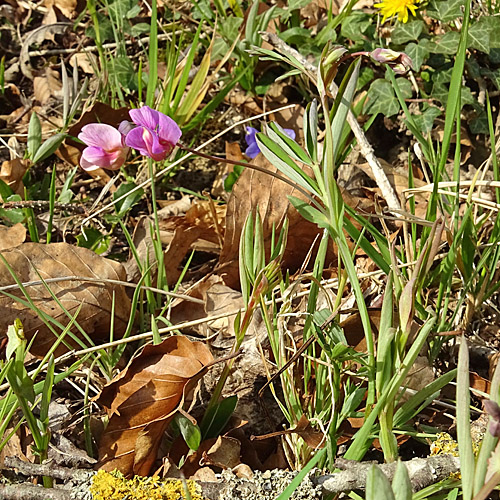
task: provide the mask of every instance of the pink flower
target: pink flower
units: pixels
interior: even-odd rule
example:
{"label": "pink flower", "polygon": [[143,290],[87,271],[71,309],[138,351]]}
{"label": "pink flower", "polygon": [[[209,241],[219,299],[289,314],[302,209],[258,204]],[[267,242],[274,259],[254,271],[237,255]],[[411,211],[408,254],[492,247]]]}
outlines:
{"label": "pink flower", "polygon": [[142,154],[158,161],[165,159],[171,152],[181,137],[182,133],[175,121],[163,114],[144,105],[142,108],[128,111],[132,120],[137,126],[127,134],[125,141],[126,145],[138,150]]}
{"label": "pink flower", "polygon": [[115,170],[120,168],[125,161],[129,150],[124,143],[124,136],[121,131],[122,124],[118,130],[110,125],[106,124],[93,123],[84,126],[77,137],[88,146],[84,150],[80,159],[80,164],[83,169],[87,171],[91,171],[100,168]]}
{"label": "pink flower", "polygon": [[411,58],[403,52],[397,52],[389,49],[383,48],[378,48],[368,54],[373,61],[381,63],[385,63],[392,67],[395,73],[400,75],[405,74],[413,67],[413,63]]}

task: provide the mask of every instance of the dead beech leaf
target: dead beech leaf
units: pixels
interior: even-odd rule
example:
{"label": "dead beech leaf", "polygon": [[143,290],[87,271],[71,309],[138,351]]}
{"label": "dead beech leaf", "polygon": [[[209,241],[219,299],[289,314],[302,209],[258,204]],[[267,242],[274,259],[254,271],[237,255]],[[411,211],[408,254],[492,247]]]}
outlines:
{"label": "dead beech leaf", "polygon": [[22,179],[29,167],[31,161],[17,158],[11,160],[7,160],[2,163],[0,174],[0,179],[3,181],[17,194],[24,195],[24,186],[22,182]]}
{"label": "dead beech leaf", "polygon": [[4,251],[15,247],[21,244],[25,241],[26,235],[26,229],[24,225],[20,223],[18,223],[10,227],[4,226],[0,226],[0,251]]}
{"label": "dead beech leaf", "polygon": [[[247,215],[258,206],[263,224],[263,230],[266,254],[269,255],[273,224],[278,234],[286,217],[289,221],[289,231],[288,242],[282,264],[284,268],[294,272],[302,265],[306,256],[321,230],[314,224],[305,220],[288,201],[288,196],[292,195],[300,199],[305,200],[304,196],[290,185],[264,172],[246,168],[238,179],[234,186],[227,207],[224,243],[219,260],[220,275],[228,287],[235,288],[239,287],[239,270],[238,261],[240,236]],[[258,165],[272,172],[278,172],[260,153],[251,163]],[[326,257],[331,263],[333,253]]]}
{"label": "dead beech leaf", "polygon": [[[74,276],[104,279],[126,280],[125,272],[121,264],[104,258],[87,249],[73,246],[66,243],[56,243],[49,245],[34,243],[25,243],[13,249],[1,253],[21,282],[40,281],[39,274],[44,279]],[[113,298],[115,302],[114,335],[116,339],[124,333],[130,314],[130,302],[123,287],[104,283],[93,283],[74,280],[54,282],[47,284],[69,314],[74,316],[81,305],[77,320],[80,325],[94,341],[109,339],[110,318]],[[21,319],[27,339],[31,339],[36,332],[37,337],[31,348],[32,354],[43,357],[55,340],[54,335],[36,312],[19,302],[6,296],[0,295],[0,314],[3,320],[0,336],[5,336],[7,327],[17,318]],[[35,306],[41,311],[64,325],[71,321],[43,285],[37,285],[26,288]],[[0,286],[13,285],[15,281],[4,264],[0,262]],[[10,294],[25,300],[21,290],[9,290]],[[59,354],[67,349],[61,345],[56,352]],[[66,335],[66,339],[72,346],[76,345]]]}
{"label": "dead beech leaf", "polygon": [[33,82],[35,99],[42,105],[47,104],[52,97],[57,97],[61,96],[62,84],[59,78],[59,74],[55,71],[47,67],[44,75],[35,77]]}
{"label": "dead beech leaf", "polygon": [[[205,306],[205,310],[208,317],[220,315],[224,313],[228,313],[244,307],[244,302],[241,292],[236,291],[221,283],[215,283],[206,291]],[[206,325],[213,330],[220,330],[223,337],[232,337],[235,335],[234,328],[234,322],[236,315],[232,315],[211,322]]]}
{"label": "dead beech leaf", "polygon": [[81,69],[84,73],[89,74],[94,74],[96,68],[98,68],[98,62],[96,56],[90,52],[77,52],[71,56],[69,60],[70,64],[74,67],[76,66]]}
{"label": "dead beech leaf", "polygon": [[325,443],[325,437],[323,433],[319,431],[314,429],[311,425],[310,421],[307,419],[306,415],[302,415],[300,419],[295,428],[292,432],[297,434],[312,448],[316,448]]}
{"label": "dead beech leaf", "polygon": [[[169,285],[175,285],[182,271],[180,265],[190,248],[218,254],[219,248],[219,240],[215,221],[212,215],[209,202],[201,201],[192,204],[188,211],[183,216],[173,216],[159,223],[162,234],[162,243],[167,243],[167,248],[164,255],[166,277]],[[221,228],[225,210],[222,206],[216,209],[217,224]]]}
{"label": "dead beech leaf", "polygon": [[106,408],[109,416],[109,423],[101,439],[99,450],[99,468],[109,471],[116,468],[128,477],[133,474],[148,475],[156,458],[162,435],[178,409],[204,372],[205,366],[212,362],[213,358],[208,348],[202,342],[192,342],[184,336],[174,336],[157,345],[147,345],[139,355],[133,359],[126,369],[103,389],[97,400]]}
{"label": "dead beech leaf", "polygon": [[69,19],[73,19],[76,15],[82,11],[83,6],[81,1],[75,0],[44,0],[43,4],[49,9],[57,8],[65,17]]}
{"label": "dead beech leaf", "polygon": [[224,469],[231,469],[240,463],[241,444],[236,438],[225,436],[218,436],[214,444],[210,447],[208,451],[204,452],[201,460],[200,461],[200,465],[210,465]]}

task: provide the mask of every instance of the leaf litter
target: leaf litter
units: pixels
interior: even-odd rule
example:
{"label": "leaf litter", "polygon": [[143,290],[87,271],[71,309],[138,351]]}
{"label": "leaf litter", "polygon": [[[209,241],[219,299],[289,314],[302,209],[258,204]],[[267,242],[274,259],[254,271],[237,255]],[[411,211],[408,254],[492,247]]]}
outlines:
{"label": "leaf litter", "polygon": [[[216,206],[215,214],[209,202],[190,200],[189,206],[160,218],[160,238],[163,245],[168,285],[177,287],[184,263],[191,252],[203,257],[198,275],[206,276],[195,285],[187,279],[180,286],[180,291],[197,298],[196,306],[181,299],[169,307],[168,319],[174,323],[191,318],[206,318],[206,326],[194,333],[208,345],[176,335],[155,346],[148,345],[124,367],[128,351],[117,367],[119,373],[93,401],[107,409],[109,424],[99,443],[99,464],[105,469],[117,467],[126,475],[150,473],[157,458],[169,459],[156,437],[163,434],[176,412],[180,410],[212,362],[212,353],[226,353],[234,335],[234,311],[242,306],[237,263],[240,234],[247,214],[258,207],[264,222],[264,238],[268,254],[273,227],[279,230],[285,218],[289,218],[291,235],[283,262],[283,268],[301,273],[320,232],[317,227],[300,218],[286,198],[291,194],[300,197],[291,187],[263,173],[246,169],[235,184],[226,207]],[[94,343],[107,340],[111,323],[110,318],[114,303],[113,336],[118,339],[124,332],[130,315],[130,299],[120,285],[105,282],[109,279],[139,283],[141,276],[134,256],[128,255],[127,277],[123,266],[87,250],[64,243],[45,245],[25,243],[26,231],[15,225],[0,233],[2,254],[22,282],[39,282],[42,276],[51,292],[42,283],[25,288],[41,313],[60,323],[59,330],[69,323],[70,317],[78,311],[76,320]],[[225,395],[249,389],[247,397],[256,403],[256,387],[265,380],[263,365],[275,363],[262,339],[262,326],[257,324],[248,338]],[[4,264],[0,269],[0,287],[8,286],[13,297],[0,298],[0,311],[8,321],[22,319],[28,339],[36,338],[31,351],[43,357],[55,336],[21,301],[25,299]],[[233,469],[245,464],[243,456],[247,443],[243,436],[232,437],[230,428],[224,435],[203,442],[197,452],[188,457],[192,475],[208,466],[215,470]],[[63,23],[51,24],[26,36],[20,65],[27,77],[34,79],[34,95],[43,109],[61,98],[58,73],[48,68],[34,72],[28,52],[32,42],[41,43],[63,31]],[[82,145],[72,139],[86,123],[98,122],[116,125],[129,113],[127,108],[116,109],[99,102],[69,130],[69,136],[57,154],[69,164],[76,165]],[[141,261],[152,263],[153,285],[155,278],[150,219],[143,209],[138,219],[136,211],[128,220]],[[2,167],[2,179],[19,194],[24,194],[23,178],[30,163],[19,158],[5,161]],[[359,316],[348,311],[349,320],[341,324],[348,342],[361,352],[366,351]],[[416,390],[427,386],[435,377],[425,357],[419,355],[409,380]],[[312,448],[319,444],[322,434],[317,432],[309,419],[304,416],[293,429],[286,429],[283,434],[299,434]],[[226,101],[253,113],[263,111],[263,101],[240,91],[232,94]],[[264,488],[280,492],[291,477],[283,472],[255,474],[255,479],[263,480]],[[358,206],[366,213],[374,214],[381,195],[378,189],[363,186]],[[76,4],[72,2],[51,2],[44,22],[56,21],[56,8],[70,18],[75,17]],[[325,7],[322,2],[312,2],[300,11],[311,29],[315,28]],[[296,126],[303,119],[304,107],[298,106],[287,113],[273,116],[283,126]],[[408,184],[408,175],[387,172],[392,184],[401,199]],[[424,217],[427,201],[425,195],[417,192],[415,216]],[[281,84],[275,84],[268,95],[278,102],[287,102]],[[72,275],[103,280],[101,285],[78,280],[55,282]],[[289,323],[289,331],[300,345],[301,322]],[[336,250],[331,247],[328,257],[332,275],[336,275]],[[243,159],[240,148],[227,146],[227,158]],[[106,184],[111,178],[103,171],[97,173],[95,186]],[[266,458],[278,462],[278,450],[259,457],[261,469]],[[262,155],[254,160],[255,164],[271,171],[272,167]],[[305,303],[295,300],[296,315],[305,314]],[[23,104],[10,118],[16,121],[27,110]],[[261,498],[247,491],[233,498]],[[358,263],[367,256],[357,248]],[[341,298],[345,310],[352,297]],[[377,320],[377,312],[370,309],[370,320]],[[232,474],[228,470],[223,475],[230,483]],[[27,124],[27,116],[18,122],[21,127]],[[216,368],[204,383],[217,376]],[[226,312],[228,318],[210,319]],[[375,292],[364,284],[367,296]],[[255,407],[249,419],[257,420]],[[424,182],[417,178],[415,185],[420,188]],[[188,271],[188,278],[196,277],[196,272]],[[245,415],[245,409],[238,408],[238,414]],[[372,170],[361,167],[369,176]],[[77,345],[67,339],[73,349]],[[92,72],[87,63],[86,73]],[[219,258],[218,267],[212,265]]]}

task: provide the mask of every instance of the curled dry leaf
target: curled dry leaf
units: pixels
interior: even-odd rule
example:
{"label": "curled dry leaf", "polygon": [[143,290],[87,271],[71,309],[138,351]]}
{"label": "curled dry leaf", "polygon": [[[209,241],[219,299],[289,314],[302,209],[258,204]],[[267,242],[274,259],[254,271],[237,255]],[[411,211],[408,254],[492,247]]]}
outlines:
{"label": "curled dry leaf", "polygon": [[[64,243],[46,245],[35,243],[25,243],[15,248],[1,253],[19,280],[24,283],[44,279],[76,276],[102,279],[125,280],[125,272],[122,265],[104,258],[87,249],[77,247]],[[76,280],[47,283],[47,285],[62,305],[72,317],[81,308],[76,320],[85,332],[96,342],[109,339],[112,303],[115,302],[114,333],[115,339],[124,333],[130,314],[130,301],[123,287],[115,284],[87,282]],[[28,340],[36,334],[36,339],[31,348],[32,355],[43,356],[55,341],[55,336],[43,321],[40,313],[5,295],[0,295],[0,314],[3,318],[0,338],[6,335],[6,328],[17,318],[21,319]],[[43,314],[53,318],[63,325],[67,325],[71,320],[53,298],[44,285],[25,287],[33,303]],[[4,262],[0,262],[0,287],[14,285],[15,281]],[[7,292],[25,301],[23,293],[17,288]],[[66,339],[72,347],[76,344],[66,335]],[[64,352],[66,348],[60,346],[56,353]]]}
{"label": "curled dry leaf", "polygon": [[52,97],[62,97],[62,84],[58,72],[47,67],[43,75],[35,77],[33,82],[34,88],[34,98],[42,105],[46,105]]}
{"label": "curled dry leaf", "polygon": [[116,468],[127,476],[134,474],[147,475],[156,457],[164,432],[177,411],[213,359],[209,349],[202,343],[189,341],[186,337],[174,336],[157,345],[148,345],[129,365],[120,375],[103,389],[98,399],[99,403],[106,407],[109,417],[109,423],[101,440],[99,448],[99,468],[109,471]]}
{"label": "curled dry leaf", "polygon": [[10,227],[4,226],[0,226],[0,251],[4,251],[16,247],[24,242],[26,237],[26,229],[24,225],[20,223],[18,223]]}
{"label": "curled dry leaf", "polygon": [[[240,235],[247,216],[253,210],[258,206],[263,224],[263,230],[266,253],[269,256],[273,225],[279,233],[286,216],[289,220],[289,234],[287,246],[283,260],[283,267],[295,271],[302,265],[310,249],[320,232],[316,224],[306,221],[295,209],[288,200],[289,194],[305,201],[304,196],[290,185],[264,172],[246,168],[234,185],[227,207],[225,238],[219,261],[220,275],[228,287],[235,288],[239,287],[239,273],[238,260]],[[258,165],[273,173],[278,171],[260,154],[250,163]],[[331,261],[331,253],[327,258]]]}
{"label": "curled dry leaf", "polygon": [[28,78],[32,80],[34,77],[30,61],[29,49],[32,44],[41,44],[46,38],[50,38],[57,34],[62,34],[72,27],[72,23],[62,22],[41,26],[28,33],[23,43],[20,55],[20,64],[22,73]]}
{"label": "curled dry leaf", "polygon": [[223,227],[223,220],[225,213],[224,207],[215,207],[215,215],[218,221],[214,221],[209,201],[199,201],[191,205],[185,215],[170,217],[159,223],[160,227],[162,243],[167,245],[164,256],[165,272],[169,285],[175,285],[182,271],[181,264],[188,251],[192,249],[217,254],[219,250],[219,235],[217,229]]}
{"label": "curled dry leaf", "polygon": [[29,160],[20,159],[19,157],[11,160],[7,160],[2,163],[0,174],[0,179],[6,183],[16,194],[24,195],[24,187],[22,179],[28,169],[30,164]]}

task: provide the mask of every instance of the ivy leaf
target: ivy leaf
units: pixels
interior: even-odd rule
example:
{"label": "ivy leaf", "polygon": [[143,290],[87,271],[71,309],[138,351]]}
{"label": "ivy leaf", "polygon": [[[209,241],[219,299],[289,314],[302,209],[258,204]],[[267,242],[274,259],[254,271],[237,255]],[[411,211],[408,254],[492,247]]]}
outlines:
{"label": "ivy leaf", "polygon": [[428,40],[422,40],[422,44],[431,52],[437,54],[445,54],[454,55],[457,53],[460,36],[460,33],[453,31],[446,33],[441,37],[435,37],[432,41]]}
{"label": "ivy leaf", "polygon": [[[442,83],[435,83],[432,92],[432,96],[436,99],[438,99],[445,107],[447,102],[449,91],[449,86]],[[472,96],[471,90],[467,87],[462,86],[461,93],[461,103],[462,107],[465,105],[471,105],[475,106],[477,102],[473,95]]]}
{"label": "ivy leaf", "polygon": [[429,51],[421,44],[419,44],[412,42],[405,46],[404,52],[412,59],[414,71],[418,72],[419,71],[423,63],[429,56]]}
{"label": "ivy leaf", "polygon": [[369,15],[359,11],[354,11],[341,23],[341,34],[344,38],[355,41],[360,41],[364,39],[364,34],[372,24],[372,17]]}
{"label": "ivy leaf", "polygon": [[491,80],[498,90],[500,90],[500,69],[491,70],[486,68],[485,68],[481,70],[482,77],[483,76],[485,76]]}
{"label": "ivy leaf", "polygon": [[500,17],[494,16],[488,16],[481,18],[482,22],[489,27],[489,31],[490,37],[489,43],[490,49],[500,49]]}
{"label": "ivy leaf", "polygon": [[[385,116],[389,117],[398,113],[400,108],[399,102],[394,92],[392,85],[386,79],[377,79],[371,84],[368,94],[366,113],[375,114],[381,113]],[[397,82],[404,97],[407,98],[411,97],[412,93],[411,83],[407,80],[403,78],[398,78]]]}
{"label": "ivy leaf", "polygon": [[399,23],[393,31],[391,35],[391,39],[394,44],[403,44],[406,42],[413,40],[417,40],[422,32],[424,27],[424,22],[421,20],[414,20],[407,23]]}
{"label": "ivy leaf", "polygon": [[431,106],[424,111],[421,115],[415,115],[413,118],[418,129],[424,134],[429,133],[432,129],[434,122],[437,117],[441,115],[442,111],[438,108],[434,106]]}
{"label": "ivy leaf", "polygon": [[132,91],[137,90],[137,77],[136,72],[131,61],[128,57],[124,56],[118,56],[114,61],[114,65],[113,70],[116,76],[116,79],[123,88]]}
{"label": "ivy leaf", "polygon": [[489,130],[488,125],[488,118],[486,112],[482,108],[476,116],[468,121],[468,126],[471,133],[476,134],[487,134]]}
{"label": "ivy leaf", "polygon": [[449,22],[454,20],[463,15],[462,7],[464,2],[461,0],[432,0],[427,10],[427,14],[431,17],[443,23]]}
{"label": "ivy leaf", "polygon": [[486,53],[490,53],[490,28],[488,23],[483,21],[482,21],[483,18],[477,22],[473,24],[469,29],[468,34],[468,48],[474,48],[482,52]]}

